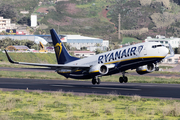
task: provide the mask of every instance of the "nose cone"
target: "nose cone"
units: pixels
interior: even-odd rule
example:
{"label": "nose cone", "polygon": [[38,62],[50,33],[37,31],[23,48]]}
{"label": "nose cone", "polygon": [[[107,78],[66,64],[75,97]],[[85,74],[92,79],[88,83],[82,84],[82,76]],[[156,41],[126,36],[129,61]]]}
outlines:
{"label": "nose cone", "polygon": [[167,56],[169,52],[169,49],[165,47],[163,47],[162,51],[162,55],[165,56]]}

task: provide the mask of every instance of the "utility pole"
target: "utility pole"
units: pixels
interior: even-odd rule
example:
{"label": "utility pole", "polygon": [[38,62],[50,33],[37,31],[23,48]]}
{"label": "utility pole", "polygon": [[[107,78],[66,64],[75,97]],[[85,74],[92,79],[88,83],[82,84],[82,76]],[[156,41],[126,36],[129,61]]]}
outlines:
{"label": "utility pole", "polygon": [[121,38],[121,36],[120,33],[121,35],[120,31],[121,27],[120,29],[121,25],[121,16],[119,12],[119,17],[118,15],[119,21],[118,34],[118,38],[120,41]]}
{"label": "utility pole", "polygon": [[59,34],[59,23],[58,25],[58,36]]}

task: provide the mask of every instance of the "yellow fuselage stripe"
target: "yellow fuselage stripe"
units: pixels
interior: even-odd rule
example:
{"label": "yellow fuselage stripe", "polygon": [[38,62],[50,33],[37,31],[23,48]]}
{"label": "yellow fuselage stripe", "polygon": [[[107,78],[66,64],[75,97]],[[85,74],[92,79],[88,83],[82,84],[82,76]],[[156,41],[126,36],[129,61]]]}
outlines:
{"label": "yellow fuselage stripe", "polygon": [[94,71],[90,72],[91,73],[95,73],[100,71],[98,70]]}
{"label": "yellow fuselage stripe", "polygon": [[133,58],[122,60],[115,61],[106,63],[104,64],[109,64],[121,62],[126,61],[138,59],[149,58],[165,58],[165,56],[146,56],[148,57],[143,57]]}

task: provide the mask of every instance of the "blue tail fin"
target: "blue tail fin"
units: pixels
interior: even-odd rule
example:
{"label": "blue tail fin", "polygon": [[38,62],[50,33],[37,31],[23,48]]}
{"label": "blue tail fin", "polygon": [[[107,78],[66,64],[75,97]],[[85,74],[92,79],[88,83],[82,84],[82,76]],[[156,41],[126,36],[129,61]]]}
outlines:
{"label": "blue tail fin", "polygon": [[78,59],[80,58],[77,58],[70,56],[63,44],[60,39],[61,39],[61,36],[59,37],[54,29],[51,29],[50,31],[52,40],[53,42],[54,47],[57,60],[58,64],[65,64],[69,62],[71,62]]}

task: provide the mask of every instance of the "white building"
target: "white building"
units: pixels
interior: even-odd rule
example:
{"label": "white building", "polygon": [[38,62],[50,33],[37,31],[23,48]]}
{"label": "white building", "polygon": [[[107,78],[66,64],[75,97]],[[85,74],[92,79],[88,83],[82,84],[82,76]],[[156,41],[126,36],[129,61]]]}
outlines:
{"label": "white building", "polygon": [[[98,49],[106,51],[109,46],[109,41],[107,40],[103,41],[102,39],[96,38],[88,37],[77,35],[63,35],[62,34],[63,38],[61,38],[61,41],[68,44],[72,47],[74,47],[78,49],[79,50],[81,50],[81,48],[85,47],[88,49],[86,50],[92,51],[96,51],[94,50]],[[52,43],[52,40],[50,35],[0,35],[0,40],[6,38],[11,38],[13,40],[26,40],[24,39],[30,40],[35,42],[39,42],[40,41],[45,44],[46,44],[46,42]],[[45,42],[42,42],[43,41]]]}
{"label": "white building", "polygon": [[63,43],[64,42],[68,42],[66,43],[68,44],[72,47],[74,47],[78,49],[79,50],[83,47],[87,47],[87,49],[88,49],[91,51],[94,51],[94,49],[93,49],[90,50],[91,46],[92,47],[109,47],[109,41],[105,40],[107,41],[103,41],[102,39],[97,38],[87,37],[79,35],[66,35],[65,37],[61,39]]}
{"label": "white building", "polygon": [[2,17],[0,17],[0,32],[5,31],[7,30],[5,29],[15,29],[15,24],[11,24],[11,19],[5,19]]}
{"label": "white building", "polygon": [[36,35],[0,35],[0,40],[7,38],[9,38],[13,40],[28,40],[33,41],[38,44],[39,44],[40,41],[43,45],[46,45],[48,43],[45,39],[40,36]]}
{"label": "white building", "polygon": [[96,55],[96,53],[91,51],[68,51],[68,52],[73,54],[77,57],[87,57],[91,56]]}
{"label": "white building", "polygon": [[179,47],[180,39],[180,38],[173,38],[175,37],[166,38],[165,36],[157,35],[156,34],[156,38],[147,37],[147,39],[145,39],[145,42],[157,42],[161,43],[167,47],[169,46],[169,42],[171,44],[172,48],[178,48]]}
{"label": "white building", "polygon": [[[165,59],[161,62],[163,63],[174,64],[180,63],[180,54],[175,54],[174,56],[167,59]],[[169,53],[168,57],[170,55]]]}
{"label": "white building", "polygon": [[31,27],[36,27],[37,25],[37,15],[31,15]]}
{"label": "white building", "polygon": [[20,11],[21,14],[29,14],[29,11]]}
{"label": "white building", "polygon": [[109,46],[109,40],[103,40],[103,45],[101,45],[108,48]]}

